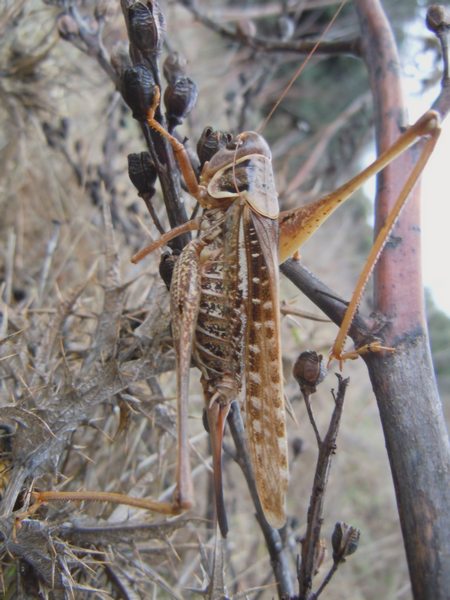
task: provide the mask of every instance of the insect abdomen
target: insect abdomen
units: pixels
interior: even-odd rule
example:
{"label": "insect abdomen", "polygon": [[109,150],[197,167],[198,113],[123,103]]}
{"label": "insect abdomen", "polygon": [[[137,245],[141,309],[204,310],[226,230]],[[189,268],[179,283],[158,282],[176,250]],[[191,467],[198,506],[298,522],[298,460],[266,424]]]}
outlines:
{"label": "insect abdomen", "polygon": [[219,388],[224,377],[228,380],[232,375],[236,382],[234,392],[236,396],[239,392],[242,368],[240,354],[237,349],[242,338],[242,325],[239,312],[235,306],[234,294],[227,293],[224,284],[222,255],[204,265],[201,281],[201,299],[195,334],[195,341],[194,356],[197,364],[206,380]]}

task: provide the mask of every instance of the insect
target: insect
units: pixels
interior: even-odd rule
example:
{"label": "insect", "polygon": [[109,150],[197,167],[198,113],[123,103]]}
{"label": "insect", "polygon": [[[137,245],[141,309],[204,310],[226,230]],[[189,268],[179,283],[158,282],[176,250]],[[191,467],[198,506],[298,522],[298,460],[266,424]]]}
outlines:
{"label": "insect", "polygon": [[[351,195],[366,179],[379,171],[420,137],[431,135],[422,161],[412,172],[389,219],[380,232],[349,307],[331,354],[335,359],[342,360],[350,355],[343,353],[343,345],[366,282],[389,233],[437,138],[439,116],[430,110],[401,136],[395,144],[371,165],[336,191],[307,206],[280,212],[272,169],[270,148],[258,132],[246,132],[232,137],[208,130],[207,137],[214,151],[204,165],[198,181],[183,145],[161,126],[155,115],[160,101],[160,87],[151,80],[151,74],[140,67],[137,106],[133,111],[170,144],[181,169],[188,191],[199,203],[203,210],[202,216],[174,228],[134,257],[135,262],[187,231],[198,231],[198,236],[184,247],[175,265],[171,287],[172,326],[177,363],[178,435],[177,485],[173,503],[129,498],[120,494],[39,492],[34,495],[40,501],[87,498],[120,502],[170,514],[176,514],[192,506],[194,496],[189,463],[187,419],[190,368],[192,359],[200,370],[213,455],[214,483],[219,526],[224,537],[228,529],[224,507],[221,464],[222,440],[226,421],[232,402],[242,396],[246,419],[247,440],[259,498],[267,521],[274,527],[281,527],[285,521],[285,498],[288,485],[288,464],[281,357],[278,265],[294,253],[335,209]],[[375,343],[369,349],[383,349]]]}
{"label": "insect", "polygon": [[[176,502],[182,507],[191,506],[192,486],[188,461],[186,423],[191,356],[200,370],[213,453],[215,490],[219,523],[223,536],[227,531],[221,476],[221,453],[223,433],[231,402],[243,394],[245,406],[247,438],[259,498],[267,521],[277,529],[285,523],[285,498],[288,482],[288,464],[281,356],[278,278],[278,265],[295,252],[323,221],[369,177],[381,169],[420,136],[437,131],[439,116],[431,111],[425,115],[368,168],[333,193],[307,206],[280,213],[272,170],[270,149],[262,136],[254,132],[245,132],[227,141],[204,166],[198,183],[181,143],[165,131],[153,116],[160,99],[158,89],[147,119],[150,126],[169,140],[179,161],[189,191],[205,210],[201,218],[171,231],[133,257],[134,263],[188,229],[198,229],[199,235],[184,248],[176,264],[171,287],[172,326],[177,360],[177,377],[180,451],[178,457],[178,486]],[[332,357],[339,360],[354,355],[343,354],[343,345],[368,277],[404,202],[420,171],[416,169],[410,177],[389,220],[376,241],[331,353]],[[370,350],[384,350],[373,343]],[[211,131],[210,135],[219,139],[219,134]]]}
{"label": "insect", "polygon": [[[185,423],[191,355],[200,370],[213,453],[214,477],[220,527],[223,535],[228,531],[223,506],[221,472],[221,453],[223,432],[231,403],[244,393],[249,447],[259,496],[267,520],[276,528],[284,524],[284,503],[288,480],[288,468],[281,358],[279,301],[278,294],[278,221],[279,211],[268,145],[258,133],[248,132],[229,140],[204,166],[198,185],[189,171],[185,178],[204,211],[198,222],[199,236],[188,244],[181,254],[175,267],[171,288],[172,325],[177,361],[179,440],[186,440]],[[183,450],[179,457],[179,501],[181,506],[191,501],[192,495],[187,453]],[[154,109],[160,99],[158,93],[154,105],[149,112],[148,123],[164,135],[154,117]],[[176,139],[169,137],[176,152],[183,152]],[[209,135],[219,137],[212,130]]]}

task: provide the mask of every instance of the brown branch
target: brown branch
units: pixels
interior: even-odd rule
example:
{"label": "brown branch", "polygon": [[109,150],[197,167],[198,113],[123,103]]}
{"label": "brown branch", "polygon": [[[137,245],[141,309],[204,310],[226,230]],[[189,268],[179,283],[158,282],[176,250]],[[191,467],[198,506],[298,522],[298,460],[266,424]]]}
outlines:
{"label": "brown branch", "polygon": [[445,118],[450,111],[450,72],[449,49],[450,13],[449,9],[443,6],[437,5],[431,5],[427,12],[426,24],[430,30],[434,32],[440,44],[442,53],[443,69],[441,84],[441,92],[431,108],[438,111],[442,119]]}
{"label": "brown branch", "polygon": [[[416,189],[416,200],[411,200],[394,233],[395,244],[391,244],[379,266],[376,281],[376,309],[388,326],[384,332],[390,345],[397,343],[396,353],[390,358],[373,355],[366,358],[373,387],[378,401],[394,482],[414,595],[416,599],[446,598],[450,584],[450,545],[447,534],[450,526],[450,513],[447,500],[450,468],[450,449],[441,406],[435,385],[427,341],[418,255],[419,208]],[[358,0],[357,7],[362,29],[365,59],[368,67],[376,111],[379,151],[391,145],[405,124],[398,78],[399,71],[394,42],[380,5],[372,0]],[[402,185],[402,178],[411,171],[421,151],[421,142],[382,174],[377,209],[377,229],[384,223]],[[340,323],[345,306],[320,290],[299,264],[289,260],[281,270],[334,321]],[[449,112],[450,92],[446,60],[444,60],[444,73],[441,93],[432,107],[444,117]],[[353,324],[351,334],[357,344],[361,331],[373,329],[363,320]],[[441,29],[449,30],[446,23]],[[421,461],[416,460],[420,451]]]}

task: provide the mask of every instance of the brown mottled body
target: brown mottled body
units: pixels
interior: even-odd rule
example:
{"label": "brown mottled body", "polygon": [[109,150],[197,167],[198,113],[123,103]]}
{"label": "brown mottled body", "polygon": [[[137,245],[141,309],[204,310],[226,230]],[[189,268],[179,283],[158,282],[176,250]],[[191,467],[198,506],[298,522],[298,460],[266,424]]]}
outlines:
{"label": "brown mottled body", "polygon": [[200,225],[200,235],[184,249],[177,264],[171,289],[174,337],[178,360],[178,380],[180,404],[187,405],[189,365],[192,356],[202,374],[207,416],[212,442],[215,484],[219,521],[223,535],[227,529],[223,500],[220,463],[223,431],[231,402],[239,398],[245,414],[248,442],[259,496],[266,518],[273,526],[281,527],[285,520],[285,496],[288,480],[287,450],[281,357],[278,283],[278,203],[271,170],[270,153],[264,140],[257,133],[245,133],[215,154],[202,171],[199,200],[205,208]]}

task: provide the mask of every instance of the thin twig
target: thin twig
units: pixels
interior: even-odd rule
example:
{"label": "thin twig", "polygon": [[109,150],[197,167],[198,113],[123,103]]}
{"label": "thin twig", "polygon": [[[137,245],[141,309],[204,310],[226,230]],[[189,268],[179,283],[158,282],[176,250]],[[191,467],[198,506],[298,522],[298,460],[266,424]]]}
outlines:
{"label": "thin twig", "polygon": [[309,394],[304,393],[303,396],[309,419],[312,427],[314,431],[317,443],[320,449],[321,443],[322,445],[322,440],[319,432],[317,426],[312,409],[310,401],[310,397]]}
{"label": "thin twig", "polygon": [[299,600],[306,600],[311,590],[313,577],[317,568],[316,559],[320,541],[324,500],[331,464],[331,460],[336,448],[336,441],[343,408],[345,393],[349,380],[337,375],[338,381],[338,392],[334,397],[335,405],[326,436],[323,441],[319,443],[319,451],[307,518],[307,528],[304,540],[302,544],[302,557],[298,575],[299,585]]}
{"label": "thin twig", "polygon": [[72,40],[75,45],[83,52],[94,57],[105,72],[118,87],[119,82],[117,74],[111,64],[110,58],[102,39],[104,21],[97,19],[96,23],[97,27],[93,29],[88,28],[88,21],[82,17],[75,6],[72,5],[68,7],[67,12],[74,20],[78,28],[78,39]]}

